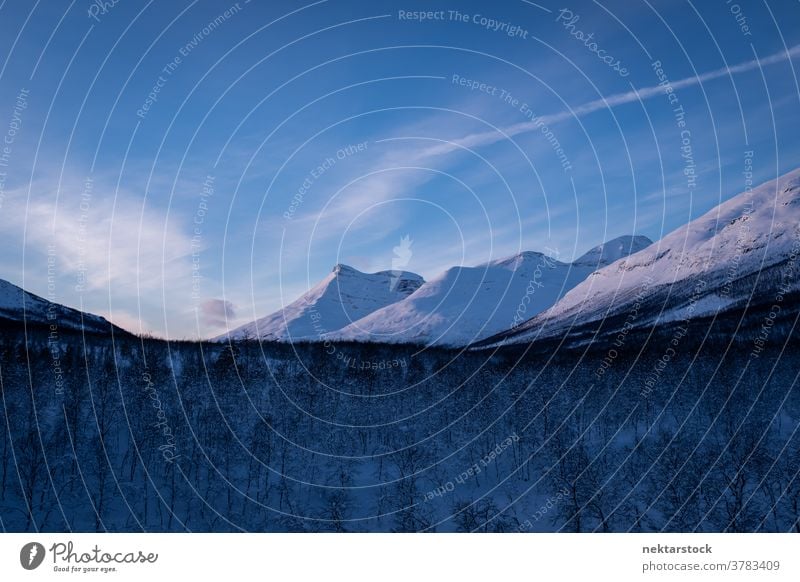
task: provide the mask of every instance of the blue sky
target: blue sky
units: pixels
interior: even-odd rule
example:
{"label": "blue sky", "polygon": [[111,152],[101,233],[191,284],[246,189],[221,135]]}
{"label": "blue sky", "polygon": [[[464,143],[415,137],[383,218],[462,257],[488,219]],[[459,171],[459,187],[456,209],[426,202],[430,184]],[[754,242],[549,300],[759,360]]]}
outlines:
{"label": "blue sky", "polygon": [[[0,3],[0,132],[11,140],[0,180],[0,277],[50,299],[107,316],[129,329],[177,338],[216,335],[227,316],[235,326],[287,305],[341,262],[369,272],[392,268],[393,249],[405,235],[413,241],[406,269],[430,278],[448,266],[477,264],[524,250],[546,250],[566,261],[611,237],[636,233],[657,239],[745,188],[745,154],[750,151],[756,184],[798,167],[800,9],[796,3],[672,2],[364,2],[331,0],[318,2],[33,2],[14,0]],[[48,253],[56,276],[48,287]],[[434,13],[422,22],[413,13],[418,11]],[[659,82],[674,89],[672,103]]]}

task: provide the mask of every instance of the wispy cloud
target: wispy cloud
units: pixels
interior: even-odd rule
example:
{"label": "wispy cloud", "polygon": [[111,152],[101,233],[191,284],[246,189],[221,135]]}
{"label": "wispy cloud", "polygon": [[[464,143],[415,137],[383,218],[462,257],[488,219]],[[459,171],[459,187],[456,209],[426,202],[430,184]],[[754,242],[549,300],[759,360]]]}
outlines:
{"label": "wispy cloud", "polygon": [[[30,185],[7,192],[0,222],[2,237],[15,247],[26,249],[26,262],[22,269],[34,277],[25,286],[41,292],[43,280],[41,273],[45,255],[53,262],[58,278],[55,300],[80,308],[83,298],[91,303],[90,310],[107,313],[116,321],[123,317],[128,324],[139,321],[133,332],[161,329],[164,313],[181,311],[190,297],[192,280],[191,239],[184,231],[182,218],[174,216],[169,220],[163,211],[148,204],[140,197],[125,191],[118,190],[101,180],[85,180],[74,176],[55,179],[53,173],[43,172],[42,177]],[[121,298],[128,315],[116,314],[117,308],[106,304],[113,297]],[[134,296],[143,311],[137,316],[130,315]]]}

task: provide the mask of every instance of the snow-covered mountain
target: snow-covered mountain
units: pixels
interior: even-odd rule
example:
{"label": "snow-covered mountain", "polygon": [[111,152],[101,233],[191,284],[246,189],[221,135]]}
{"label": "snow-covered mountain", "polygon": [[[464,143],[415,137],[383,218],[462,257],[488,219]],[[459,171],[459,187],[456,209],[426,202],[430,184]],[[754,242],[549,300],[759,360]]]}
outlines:
{"label": "snow-covered mountain", "polygon": [[128,334],[119,328],[114,326],[103,317],[86,313],[52,302],[28,292],[17,286],[4,280],[0,279],[0,322],[3,326],[27,324],[29,326],[47,326],[56,325],[58,330],[82,330],[88,333],[109,333],[113,328],[116,333]]}
{"label": "snow-covered mountain", "polygon": [[293,341],[300,340],[318,340],[327,332],[337,330],[380,309],[404,299],[417,290],[425,281],[420,275],[404,271],[383,271],[372,274],[363,273],[351,267],[339,264],[319,283],[299,298],[281,310],[235,329],[216,338],[215,340],[256,338],[268,340]]}
{"label": "snow-covered mountain", "polygon": [[557,304],[519,327],[495,338],[504,343],[525,343],[537,338],[557,336],[591,328],[606,319],[625,316],[630,328],[713,315],[723,311],[761,303],[776,302],[779,295],[784,296],[800,288],[798,257],[800,250],[800,168],[777,179],[735,196],[697,219],[669,234],[646,249],[614,263],[594,273],[564,296]]}
{"label": "snow-covered mountain", "polygon": [[382,342],[409,342],[442,345],[462,346],[516,326],[552,305],[570,289],[585,279],[590,273],[617,258],[639,250],[652,243],[647,237],[625,236],[608,242],[591,250],[573,263],[564,263],[538,252],[527,252],[473,267],[453,267],[427,283],[406,299],[378,310],[336,332],[325,334],[324,339]]}

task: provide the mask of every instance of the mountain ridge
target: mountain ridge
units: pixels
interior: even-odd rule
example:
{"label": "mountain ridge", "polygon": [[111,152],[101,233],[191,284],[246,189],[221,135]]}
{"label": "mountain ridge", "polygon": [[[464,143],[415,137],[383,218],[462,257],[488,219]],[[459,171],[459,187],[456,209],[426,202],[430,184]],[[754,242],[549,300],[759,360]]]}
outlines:
{"label": "mountain ridge", "polygon": [[21,325],[26,326],[50,327],[55,326],[55,330],[63,330],[80,331],[88,333],[107,333],[112,330],[117,333],[124,334],[130,333],[116,326],[103,317],[69,307],[49,300],[27,291],[20,287],[0,278],[0,320],[7,326]]}
{"label": "mountain ridge", "polygon": [[608,260],[612,250],[619,253],[642,248],[652,243],[647,237],[625,235],[596,246],[571,264],[537,251],[526,251],[471,267],[451,267],[424,285],[407,299],[379,310],[339,330],[323,335],[324,340],[379,341],[393,343],[416,343],[428,345],[463,346],[518,324],[556,302],[563,294]]}
{"label": "mountain ridge", "polygon": [[644,290],[647,307],[634,324],[639,327],[671,321],[712,315],[776,295],[776,278],[786,278],[786,272],[795,272],[794,280],[783,283],[787,292],[798,289],[797,255],[800,250],[800,168],[735,196],[688,223],[674,230],[649,247],[599,270],[569,292],[559,302],[516,329],[498,335],[494,340],[505,343],[523,343],[546,337],[563,336],[575,328],[585,327],[631,309],[633,299]]}

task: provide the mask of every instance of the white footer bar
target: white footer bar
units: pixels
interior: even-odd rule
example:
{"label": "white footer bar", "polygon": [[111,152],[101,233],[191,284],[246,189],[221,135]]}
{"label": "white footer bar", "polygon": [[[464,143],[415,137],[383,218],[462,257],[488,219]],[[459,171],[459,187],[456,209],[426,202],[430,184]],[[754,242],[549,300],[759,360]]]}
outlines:
{"label": "white footer bar", "polygon": [[449,580],[459,582],[497,580],[533,580],[537,579],[592,580],[800,580],[800,536],[789,534],[1,534],[0,539],[0,580],[169,580],[172,575],[186,581],[221,579],[233,581],[254,579],[279,580],[368,582]]}

